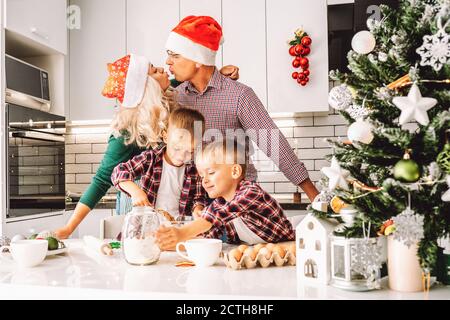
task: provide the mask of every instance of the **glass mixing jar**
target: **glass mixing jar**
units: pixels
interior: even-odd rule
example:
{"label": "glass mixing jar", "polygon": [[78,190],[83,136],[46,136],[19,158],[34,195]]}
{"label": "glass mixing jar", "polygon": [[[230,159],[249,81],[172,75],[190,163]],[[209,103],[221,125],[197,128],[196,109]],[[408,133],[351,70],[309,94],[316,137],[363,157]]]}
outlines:
{"label": "glass mixing jar", "polygon": [[129,264],[136,265],[148,265],[157,262],[160,256],[160,249],[156,241],[156,232],[160,225],[160,220],[155,210],[151,207],[145,206],[147,207],[134,207],[133,210],[126,215],[122,231],[122,248],[125,259]]}

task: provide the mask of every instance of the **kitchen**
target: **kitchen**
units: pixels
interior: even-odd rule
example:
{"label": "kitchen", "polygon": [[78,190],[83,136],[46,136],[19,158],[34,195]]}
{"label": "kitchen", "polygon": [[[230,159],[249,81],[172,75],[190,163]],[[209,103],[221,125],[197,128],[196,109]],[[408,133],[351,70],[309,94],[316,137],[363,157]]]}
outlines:
{"label": "kitchen", "polygon": [[[9,112],[0,114],[4,136],[11,136],[6,145],[2,142],[1,172],[3,182],[0,186],[2,210],[0,235],[10,238],[19,235],[30,236],[45,230],[54,230],[65,225],[72,215],[76,204],[96,173],[107,147],[111,120],[115,112],[114,103],[100,94],[107,76],[106,64],[130,52],[148,57],[155,66],[164,66],[167,58],[165,43],[170,30],[184,17],[192,14],[213,16],[223,27],[225,41],[216,56],[217,68],[231,64],[239,67],[239,81],[252,87],[298,157],[304,164],[313,183],[322,191],[323,168],[334,168],[328,157],[334,150],[327,140],[338,141],[347,137],[348,123],[339,110],[329,105],[329,91],[340,83],[329,79],[328,70],[347,68],[346,53],[352,48],[351,41],[355,32],[367,29],[366,20],[379,14],[371,1],[328,1],[264,0],[241,1],[233,0],[172,0],[163,2],[143,0],[43,0],[37,8],[31,0],[2,0],[2,72],[6,75],[1,92],[3,104],[8,103]],[[389,290],[386,277],[381,280],[381,289],[362,293],[314,283],[306,287],[298,274],[300,268],[290,265],[234,271],[223,263],[200,272],[195,269],[174,267],[179,258],[175,253],[162,253],[157,265],[141,268],[128,266],[119,253],[107,257],[84,249],[83,237],[113,238],[105,229],[105,224],[116,216],[116,190],[113,186],[65,242],[68,252],[50,257],[40,266],[28,270],[2,271],[1,285],[12,289],[3,298],[24,297],[20,287],[26,285],[29,299],[43,287],[56,296],[102,298],[132,298],[178,299],[188,292],[198,298],[211,297],[222,299],[244,297],[256,299],[423,299],[424,292],[407,293]],[[257,151],[252,159],[258,171],[258,181],[262,188],[278,200],[288,217],[296,224],[306,216],[310,200],[301,189],[290,182],[274,163],[262,151]],[[312,37],[310,82],[300,86],[291,76],[294,70],[287,42],[301,26]],[[434,283],[428,294],[430,298],[449,299],[448,286]],[[39,139],[25,139],[21,124],[38,124],[27,131],[53,137],[50,141]],[[29,74],[38,72],[40,87],[37,94],[31,92],[20,79],[35,79]],[[17,60],[23,69],[14,88],[14,77],[19,72],[12,67]],[[15,92],[23,92],[32,97],[31,102],[16,97]],[[445,240],[438,239],[446,250],[442,257],[448,257],[449,248]],[[326,201],[321,200],[314,209],[321,211]],[[39,121],[47,125],[40,133]],[[392,4],[397,1],[377,1]],[[48,76],[49,86],[43,84]],[[268,279],[267,283],[261,283],[260,279]],[[252,28],[247,28],[251,17]]]}

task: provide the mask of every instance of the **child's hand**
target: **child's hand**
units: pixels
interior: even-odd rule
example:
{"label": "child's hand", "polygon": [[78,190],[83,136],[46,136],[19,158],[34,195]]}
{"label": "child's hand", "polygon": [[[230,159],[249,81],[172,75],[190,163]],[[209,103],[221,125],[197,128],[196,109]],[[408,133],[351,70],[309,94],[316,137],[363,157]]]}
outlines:
{"label": "child's hand", "polygon": [[132,205],[135,206],[151,206],[151,205],[148,199],[147,195],[143,190],[139,189],[133,192],[133,194],[131,194],[132,198]]}
{"label": "child's hand", "polygon": [[180,230],[178,228],[174,227],[167,227],[163,225],[157,230],[156,234],[156,238],[158,243],[161,250],[175,250],[175,248],[178,242],[182,241],[180,234]]}
{"label": "child's hand", "polygon": [[193,215],[194,220],[200,218],[202,214],[204,207],[202,206],[196,206],[193,211],[192,213],[192,217]]}

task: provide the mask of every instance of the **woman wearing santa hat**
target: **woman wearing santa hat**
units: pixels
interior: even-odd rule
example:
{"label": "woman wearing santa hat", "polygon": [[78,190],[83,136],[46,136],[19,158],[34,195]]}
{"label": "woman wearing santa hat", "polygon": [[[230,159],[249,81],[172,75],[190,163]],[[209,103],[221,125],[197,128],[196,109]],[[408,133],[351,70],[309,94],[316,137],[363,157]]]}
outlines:
{"label": "woman wearing santa hat", "polygon": [[[145,149],[154,147],[162,142],[162,136],[166,129],[169,113],[177,107],[174,92],[166,72],[161,68],[154,67],[145,57],[134,54],[130,54],[108,65],[109,76],[102,92],[105,97],[118,99],[119,108],[114,117],[111,124],[112,133],[109,139],[107,149],[94,177],[91,183],[80,199],[71,217],[65,226],[55,231],[56,236],[61,239],[69,237],[86,216],[96,205],[112,185],[111,178],[112,171],[117,165],[130,159],[139,154]],[[124,214],[131,209],[131,202],[118,194],[116,209],[116,214]],[[233,66],[226,66],[220,72],[234,79],[238,78],[238,69]]]}

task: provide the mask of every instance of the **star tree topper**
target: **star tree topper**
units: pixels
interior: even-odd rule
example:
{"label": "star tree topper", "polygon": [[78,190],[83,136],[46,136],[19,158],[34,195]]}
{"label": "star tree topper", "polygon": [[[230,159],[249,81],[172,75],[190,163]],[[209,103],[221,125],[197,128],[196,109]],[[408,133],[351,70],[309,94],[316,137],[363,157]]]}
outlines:
{"label": "star tree topper", "polygon": [[329,167],[323,167],[321,171],[329,178],[329,186],[328,184],[329,191],[333,191],[338,186],[343,189],[347,190],[349,189],[348,184],[346,180],[350,173],[349,171],[341,168],[336,158],[334,156],[332,159],[331,166]]}
{"label": "star tree topper", "polygon": [[427,111],[436,105],[437,101],[435,98],[422,97],[421,93],[417,85],[413,84],[409,92],[407,97],[397,97],[393,98],[393,103],[401,110],[401,114],[399,120],[400,126],[414,119],[419,123],[426,126],[429,122]]}

